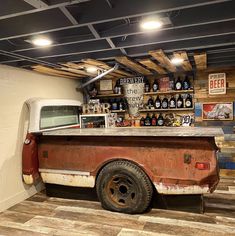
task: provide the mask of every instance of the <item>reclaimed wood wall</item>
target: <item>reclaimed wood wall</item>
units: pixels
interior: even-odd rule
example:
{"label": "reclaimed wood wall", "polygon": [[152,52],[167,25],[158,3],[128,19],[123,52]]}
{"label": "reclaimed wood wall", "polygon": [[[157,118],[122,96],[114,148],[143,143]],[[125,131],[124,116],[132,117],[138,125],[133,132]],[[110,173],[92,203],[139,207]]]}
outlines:
{"label": "reclaimed wood wall", "polygon": [[[235,177],[235,136],[234,132],[235,122],[235,68],[219,68],[221,69],[212,70],[210,69],[196,72],[194,87],[195,95],[194,94],[195,104],[195,126],[214,126],[223,128],[225,135],[216,139],[217,145],[221,148],[221,153],[219,154],[220,176],[232,177],[231,176]],[[203,121],[202,116],[202,104],[208,102],[233,102],[234,110],[234,120],[230,121]],[[208,75],[211,73],[222,73],[226,73],[227,91],[226,95],[209,95],[208,90]]]}

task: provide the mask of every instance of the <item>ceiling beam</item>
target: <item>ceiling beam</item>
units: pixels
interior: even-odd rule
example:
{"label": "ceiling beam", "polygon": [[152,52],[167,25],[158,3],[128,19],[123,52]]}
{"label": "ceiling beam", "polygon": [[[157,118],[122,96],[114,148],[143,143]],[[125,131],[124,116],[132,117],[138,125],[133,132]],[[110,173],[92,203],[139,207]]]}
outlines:
{"label": "ceiling beam", "polygon": [[138,61],[140,62],[138,63],[140,63],[145,66],[149,69],[156,71],[158,74],[167,74],[167,71],[165,69],[158,65],[150,59],[142,59]]}
{"label": "ceiling beam", "polygon": [[165,68],[171,72],[176,72],[176,68],[171,62],[168,57],[167,57],[163,51],[164,50],[158,49],[160,50],[149,51],[149,54],[161,64],[161,66]]}
{"label": "ceiling beam", "polygon": [[69,20],[73,25],[77,25],[79,23],[77,21],[67,9],[65,6],[62,6],[58,8],[63,12],[63,13]]}
{"label": "ceiling beam", "polygon": [[123,57],[116,57],[115,60],[119,63],[132,70],[144,75],[150,75],[152,74],[150,70],[147,69],[142,66],[137,62],[125,56],[121,56]]}
{"label": "ceiling beam", "polygon": [[194,54],[194,58],[196,66],[197,69],[199,70],[203,70],[207,68],[207,56],[206,52],[202,52],[204,53]]}
{"label": "ceiling beam", "polygon": [[178,52],[174,52],[173,55],[174,57],[183,59],[183,61],[182,65],[180,65],[183,69],[183,70],[187,71],[191,71],[192,69],[192,67],[189,61],[187,53],[184,51],[176,51]]}
{"label": "ceiling beam", "polygon": [[38,9],[42,8],[43,9],[48,7],[48,3],[47,5],[44,1],[40,0],[22,0],[25,2],[29,4],[35,8]]}
{"label": "ceiling beam", "polygon": [[[32,10],[25,11],[11,14],[0,16],[0,20],[11,18],[19,16],[21,16],[34,13],[43,11],[60,7],[67,6],[84,2],[87,2],[91,0],[70,0],[65,2],[52,5],[42,6],[44,7],[34,9]],[[35,2],[38,0],[22,0],[25,1],[31,2]],[[42,2],[41,0],[38,1]],[[28,3],[31,5],[33,4]]]}

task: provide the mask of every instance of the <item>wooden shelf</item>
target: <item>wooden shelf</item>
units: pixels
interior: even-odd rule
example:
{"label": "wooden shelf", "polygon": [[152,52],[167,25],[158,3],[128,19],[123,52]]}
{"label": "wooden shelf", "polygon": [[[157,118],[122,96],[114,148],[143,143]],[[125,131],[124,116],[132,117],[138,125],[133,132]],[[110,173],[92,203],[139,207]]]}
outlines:
{"label": "wooden shelf", "polygon": [[97,98],[104,97],[123,97],[123,94],[100,94],[96,96]]}
{"label": "wooden shelf", "polygon": [[170,91],[166,91],[162,92],[164,91],[150,92],[144,93],[144,95],[157,95],[172,94],[179,94],[192,93],[195,91],[193,90],[172,90]]}
{"label": "wooden shelf", "polygon": [[138,111],[142,112],[163,112],[178,111],[194,111],[194,107],[192,108],[174,108],[170,109],[172,108],[166,109],[142,109]]}
{"label": "wooden shelf", "polygon": [[125,113],[127,111],[125,110],[111,110],[112,113]]}

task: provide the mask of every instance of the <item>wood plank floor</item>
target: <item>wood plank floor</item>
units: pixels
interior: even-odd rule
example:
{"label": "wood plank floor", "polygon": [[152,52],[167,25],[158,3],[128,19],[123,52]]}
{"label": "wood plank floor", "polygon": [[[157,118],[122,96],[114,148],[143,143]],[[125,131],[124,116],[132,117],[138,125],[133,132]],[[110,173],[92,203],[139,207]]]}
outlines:
{"label": "wood plank floor", "polygon": [[159,235],[163,236],[172,235],[189,235],[216,236],[227,235],[225,236],[235,235],[235,194],[218,192],[211,195],[205,195],[205,203],[206,209],[204,214],[200,214],[188,212],[168,210],[153,208],[148,212],[140,215],[130,215],[111,212],[102,209],[98,201],[83,200],[65,199],[47,196],[42,192],[14,206],[0,214],[0,235],[21,236],[41,236],[45,235],[68,236],[87,236],[91,235],[120,236],[146,236]]}

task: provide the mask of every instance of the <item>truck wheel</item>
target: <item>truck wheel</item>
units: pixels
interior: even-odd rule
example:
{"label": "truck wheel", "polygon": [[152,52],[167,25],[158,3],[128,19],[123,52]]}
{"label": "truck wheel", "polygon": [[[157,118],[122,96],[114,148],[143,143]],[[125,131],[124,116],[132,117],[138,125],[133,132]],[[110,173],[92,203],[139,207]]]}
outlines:
{"label": "truck wheel", "polygon": [[148,177],[144,172],[144,171],[134,164],[130,162],[126,161],[116,161],[108,164],[102,169],[98,176],[97,181],[96,188],[98,197],[102,205],[102,207],[108,210],[126,213],[141,213],[147,209],[150,203],[152,197],[153,191],[152,184]]}

